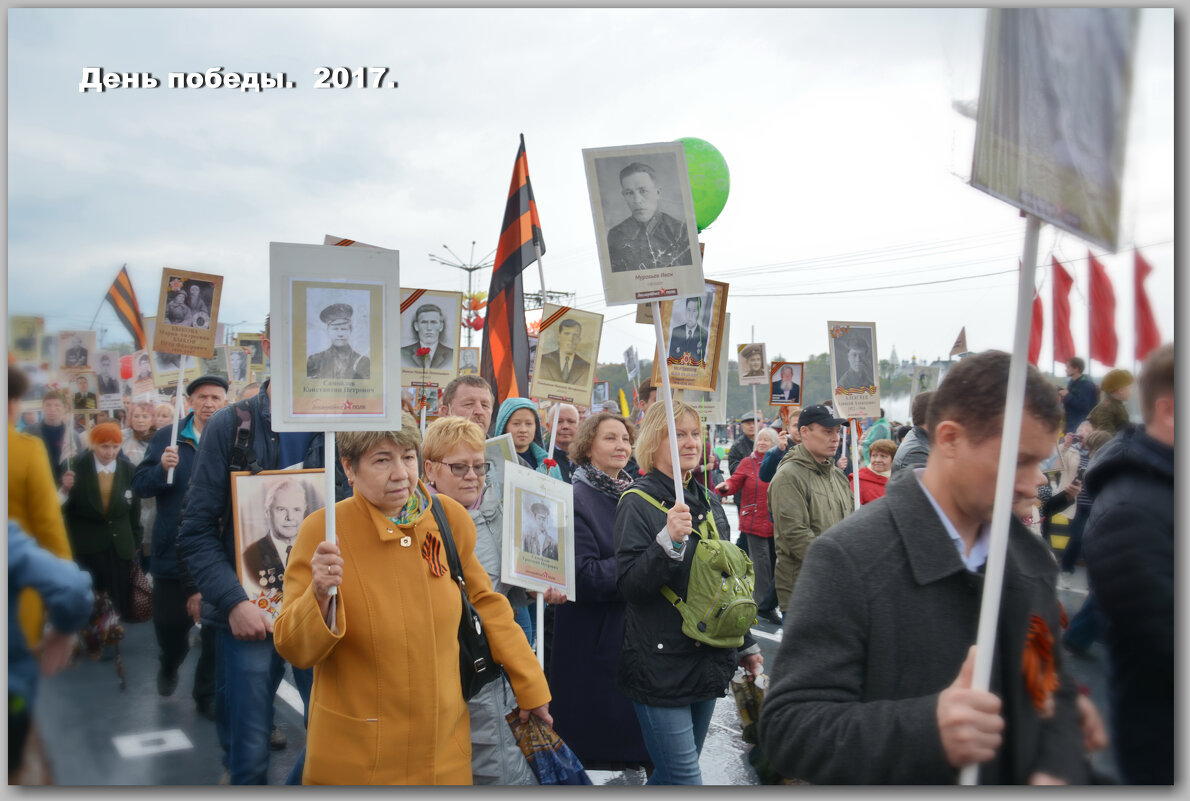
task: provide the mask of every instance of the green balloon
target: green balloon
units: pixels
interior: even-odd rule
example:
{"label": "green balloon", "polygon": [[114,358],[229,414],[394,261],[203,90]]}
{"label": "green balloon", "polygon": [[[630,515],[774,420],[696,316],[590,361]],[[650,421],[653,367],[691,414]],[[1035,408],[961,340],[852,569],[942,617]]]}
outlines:
{"label": "green balloon", "polygon": [[702,232],[719,216],[727,201],[730,185],[730,174],[725,160],[716,147],[704,140],[693,137],[685,137],[677,140],[683,144],[685,152],[698,231]]}

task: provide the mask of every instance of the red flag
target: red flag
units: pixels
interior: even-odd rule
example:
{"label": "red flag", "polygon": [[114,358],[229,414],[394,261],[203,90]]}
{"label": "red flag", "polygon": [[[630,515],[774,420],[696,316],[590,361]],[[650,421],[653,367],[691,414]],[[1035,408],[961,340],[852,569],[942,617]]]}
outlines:
{"label": "red flag", "polygon": [[1069,293],[1073,283],[1073,278],[1060,264],[1057,259],[1052,257],[1053,273],[1052,296],[1053,331],[1053,360],[1064,363],[1076,355],[1070,327],[1070,310]]}
{"label": "red flag", "polygon": [[1160,335],[1143,282],[1152,271],[1151,267],[1137,250],[1134,262],[1135,331],[1135,358],[1138,362],[1143,361],[1150,352],[1161,344]]}
{"label": "red flag", "polygon": [[1032,316],[1030,336],[1028,351],[1028,361],[1037,367],[1042,343],[1044,327],[1043,307],[1039,292],[1035,289],[1032,307]]}
{"label": "red flag", "polygon": [[1116,362],[1118,346],[1114,320],[1115,308],[1115,299],[1113,287],[1104,267],[1094,256],[1089,253],[1089,317],[1090,338],[1089,357],[1107,366],[1114,366]]}
{"label": "red flag", "polygon": [[488,297],[488,311],[484,324],[484,337],[481,361],[481,376],[491,384],[496,394],[497,407],[507,397],[527,397],[529,377],[529,343],[525,319],[521,272],[546,251],[530,182],[523,133],[514,166]]}

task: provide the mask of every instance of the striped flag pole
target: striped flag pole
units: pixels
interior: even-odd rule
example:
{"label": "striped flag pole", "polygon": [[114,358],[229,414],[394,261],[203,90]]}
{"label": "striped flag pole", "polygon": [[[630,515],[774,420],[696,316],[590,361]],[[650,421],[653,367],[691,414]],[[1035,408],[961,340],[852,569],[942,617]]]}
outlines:
{"label": "striped flag pole", "polygon": [[534,261],[539,262],[546,250],[530,182],[523,133],[514,165],[489,291],[488,313],[485,319],[480,374],[494,389],[497,407],[508,397],[526,397],[528,390],[529,351],[527,329],[524,314],[522,272]]}

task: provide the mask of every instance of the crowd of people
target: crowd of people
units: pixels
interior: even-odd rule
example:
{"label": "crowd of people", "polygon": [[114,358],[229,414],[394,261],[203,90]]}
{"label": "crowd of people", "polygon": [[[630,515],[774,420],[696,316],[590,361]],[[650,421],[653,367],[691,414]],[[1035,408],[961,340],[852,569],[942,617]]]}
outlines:
{"label": "crowd of people", "polygon": [[[129,619],[140,571],[151,575],[152,619],[159,655],[157,694],[172,696],[197,623],[202,635],[191,695],[199,713],[215,722],[226,784],[267,784],[270,751],[286,744],[273,723],[274,696],[288,665],[305,709],[306,743],[287,784],[536,784],[505,718],[551,724],[587,768],[641,771],[649,784],[696,784],[712,711],[736,673],[771,676],[759,719],[759,749],[776,775],[810,783],[954,783],[962,767],[979,765],[980,784],[1082,784],[1102,780],[1087,755],[1111,744],[1124,783],[1173,783],[1173,346],[1151,353],[1138,378],[1113,369],[1096,388],[1072,358],[1063,390],[1029,368],[998,642],[989,690],[971,688],[974,647],[1002,431],[1009,356],[996,351],[970,354],[949,369],[936,391],[916,393],[907,425],[880,416],[865,423],[855,465],[845,444],[847,424],[827,399],[770,422],[745,414],[729,452],[717,451],[694,408],[642,387],[637,415],[563,405],[546,414],[529,398],[497,399],[483,377],[462,374],[444,388],[438,418],[421,427],[407,399],[401,430],[341,433],[336,440],[334,541],[326,538],[326,510],[309,513],[284,555],[284,602],[276,621],[248,596],[238,576],[231,473],[325,467],[323,434],[273,431],[268,380],[230,398],[227,379],[205,374],[185,386],[186,414],[176,421],[173,405],[131,401],[119,416],[77,431],[68,395],[50,390],[33,420],[20,412],[27,379],[9,365],[10,783],[20,763],[36,689],[36,658],[44,675],[61,668],[100,597]],[[503,581],[504,491],[484,442],[508,433],[520,465],[573,486],[575,598],[547,590],[544,632],[537,632],[536,593]],[[779,650],[767,666],[750,631],[729,648],[690,636],[678,602],[687,595],[701,542],[734,541],[751,559],[756,616],[784,627]],[[501,676],[469,694],[459,644],[462,593],[478,614]],[[1111,665],[1108,713],[1102,716],[1070,676],[1068,660],[1086,653],[1101,639]],[[1091,594],[1069,622],[1056,593],[1082,558],[1089,570]],[[1132,424],[1126,403],[1137,386],[1144,423]],[[1061,523],[1068,539],[1059,564],[1050,543]],[[722,504],[735,504],[740,528],[734,538]]]}

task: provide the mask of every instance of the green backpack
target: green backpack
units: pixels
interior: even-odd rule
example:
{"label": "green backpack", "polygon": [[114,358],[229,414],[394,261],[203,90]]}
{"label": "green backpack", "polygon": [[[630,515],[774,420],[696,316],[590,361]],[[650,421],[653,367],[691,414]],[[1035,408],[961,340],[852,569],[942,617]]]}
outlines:
{"label": "green backpack", "polygon": [[[693,555],[686,598],[682,600],[669,586],[662,586],[661,593],[681,613],[683,634],[697,641],[719,648],[737,648],[743,645],[744,636],[756,620],[757,605],[752,596],[755,582],[753,562],[738,546],[719,538],[712,514],[709,512],[697,530],[700,536]],[[629,489],[624,494],[637,494],[662,511],[668,511],[660,502],[639,489]]]}

